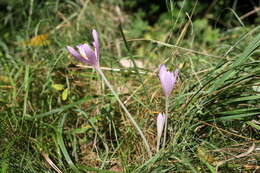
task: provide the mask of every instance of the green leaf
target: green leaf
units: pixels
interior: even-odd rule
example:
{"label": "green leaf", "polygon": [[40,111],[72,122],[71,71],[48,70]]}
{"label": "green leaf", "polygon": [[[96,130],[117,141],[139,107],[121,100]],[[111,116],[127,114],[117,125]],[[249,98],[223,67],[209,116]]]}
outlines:
{"label": "green leaf", "polygon": [[246,47],[244,51],[238,59],[234,62],[232,66],[235,67],[236,67],[240,65],[245,62],[250,55],[260,46],[260,34],[258,34],[258,35],[254,37],[253,41]]}
{"label": "green leaf", "polygon": [[241,65],[246,62],[246,61],[250,56],[260,45],[260,34],[258,34],[249,44],[244,50],[244,52],[239,56],[237,58],[224,72],[223,75],[216,80],[214,82],[213,86],[210,90],[211,92],[215,90],[223,85],[224,85],[225,81],[226,81],[231,78],[236,74],[237,74],[237,67]]}
{"label": "green leaf", "polygon": [[69,154],[64,142],[62,134],[63,134],[63,128],[64,124],[67,114],[65,114],[61,119],[58,127],[57,140],[57,141],[62,152],[69,166],[73,171],[73,172],[78,173],[80,172],[73,162]]}
{"label": "green leaf", "polygon": [[237,114],[235,115],[244,113],[255,112],[260,111],[260,108],[244,108],[242,109],[237,109],[229,111],[220,112],[217,114],[226,115],[232,115]]}
{"label": "green leaf", "polygon": [[245,118],[250,116],[259,115],[259,112],[253,112],[251,113],[247,113],[235,115],[227,116],[225,116],[218,118],[210,120],[210,121],[219,120],[226,120],[224,121],[231,120],[236,120]]}
{"label": "green leaf", "polygon": [[254,96],[249,96],[241,97],[233,99],[231,99],[225,103],[231,103],[244,101],[248,101],[253,100],[260,99],[260,95],[252,95]]}
{"label": "green leaf", "polygon": [[246,124],[247,124],[254,128],[258,130],[260,130],[260,126],[251,121],[247,121]]}

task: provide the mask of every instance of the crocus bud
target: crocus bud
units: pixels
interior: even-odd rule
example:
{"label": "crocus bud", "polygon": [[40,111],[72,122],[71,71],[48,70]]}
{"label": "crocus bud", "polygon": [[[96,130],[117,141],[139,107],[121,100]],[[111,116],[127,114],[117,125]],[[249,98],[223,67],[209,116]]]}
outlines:
{"label": "crocus bud", "polygon": [[166,117],[165,114],[161,113],[159,113],[157,117],[157,135],[159,140],[160,140],[164,127]]}

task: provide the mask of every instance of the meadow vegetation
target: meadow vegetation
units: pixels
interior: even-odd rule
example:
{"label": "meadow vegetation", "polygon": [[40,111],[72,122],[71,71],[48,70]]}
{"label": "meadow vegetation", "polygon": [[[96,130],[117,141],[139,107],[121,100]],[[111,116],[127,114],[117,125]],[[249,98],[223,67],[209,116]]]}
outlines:
{"label": "meadow vegetation", "polygon": [[[163,4],[146,6],[145,11],[139,9],[137,4],[132,1],[101,0],[97,1],[85,0],[67,1],[51,0],[42,1],[38,0],[3,0],[0,4],[0,35],[0,172],[98,172],[102,173],[123,172],[145,172],[149,173],[174,172],[256,172],[260,170],[260,103],[260,49],[259,3],[253,4],[256,10],[240,11],[235,8],[240,5],[235,3],[223,9],[227,1],[220,0],[218,4],[207,4],[196,1],[179,1],[165,0]],[[100,50],[100,66],[123,102],[142,130],[149,143],[152,153],[152,158],[148,154],[142,140],[113,94],[95,70],[90,66],[82,63],[73,58],[66,49],[67,45],[75,46],[82,43],[92,44],[92,29],[96,29],[99,34]],[[160,64],[165,64],[170,71],[179,70],[179,76],[169,98],[167,139],[165,147],[156,153],[157,132],[156,127],[157,115],[165,111],[165,101],[158,73]],[[160,7],[166,11],[158,13]],[[141,0],[144,5],[149,1]],[[156,18],[150,17],[156,14]]]}

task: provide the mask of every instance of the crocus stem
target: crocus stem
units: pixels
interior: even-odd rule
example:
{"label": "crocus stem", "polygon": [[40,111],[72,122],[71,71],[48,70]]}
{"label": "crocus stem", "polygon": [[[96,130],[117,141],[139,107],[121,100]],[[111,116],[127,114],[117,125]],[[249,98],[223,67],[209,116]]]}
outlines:
{"label": "crocus stem", "polygon": [[163,146],[164,149],[166,142],[167,128],[167,124],[168,114],[169,100],[167,96],[165,99],[165,118],[164,131]]}
{"label": "crocus stem", "polygon": [[162,134],[163,133],[157,135],[157,152],[159,152],[160,145],[160,141]]}
{"label": "crocus stem", "polygon": [[152,153],[150,149],[150,147],[142,131],[136,122],[127,109],[120,99],[118,95],[115,91],[110,83],[107,79],[102,71],[98,66],[96,69],[96,70],[100,75],[104,81],[105,83],[112,92],[115,97],[120,105],[122,107],[126,114],[129,119],[136,129],[139,134],[143,140],[144,143],[149,156],[150,157],[152,157]]}

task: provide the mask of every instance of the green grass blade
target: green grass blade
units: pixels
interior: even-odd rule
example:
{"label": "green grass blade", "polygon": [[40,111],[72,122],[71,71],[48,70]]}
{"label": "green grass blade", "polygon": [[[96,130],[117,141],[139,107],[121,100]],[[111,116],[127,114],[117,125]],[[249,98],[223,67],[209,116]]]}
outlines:
{"label": "green grass blade", "polygon": [[246,47],[244,51],[234,63],[233,63],[232,67],[236,67],[240,65],[246,61],[249,57],[260,45],[260,34],[256,35],[250,44]]}
{"label": "green grass blade", "polygon": [[29,79],[29,74],[30,66],[28,65],[26,65],[25,69],[24,84],[24,90],[25,94],[24,98],[23,111],[23,117],[25,117],[27,112],[27,103],[29,91],[29,82],[30,84]]}
{"label": "green grass blade", "polygon": [[9,165],[9,161],[8,156],[11,149],[14,144],[18,138],[19,138],[21,137],[16,137],[16,138],[10,141],[6,147],[3,153],[1,154],[3,154],[1,160],[2,160],[1,167],[1,173],[7,173],[8,171]]}
{"label": "green grass blade", "polygon": [[260,111],[260,108],[244,108],[246,109],[242,108],[244,109],[237,109],[229,111],[220,112],[217,114],[224,115],[231,115],[244,113],[249,112],[256,111]]}
{"label": "green grass blade", "polygon": [[80,172],[71,159],[69,154],[64,143],[64,141],[62,135],[62,131],[63,131],[62,129],[64,125],[64,124],[67,114],[65,114],[62,118],[60,122],[59,127],[57,134],[57,141],[62,152],[69,166],[73,171],[73,172],[80,173]]}
{"label": "green grass blade", "polygon": [[227,116],[222,117],[214,119],[215,120],[212,119],[211,121],[218,120],[223,121],[226,120],[224,121],[231,120],[239,120],[240,118],[240,120],[244,118],[256,115],[260,115],[260,112],[254,112],[252,113],[247,113],[235,115]]}
{"label": "green grass blade", "polygon": [[228,103],[240,102],[253,100],[260,99],[260,95],[255,95],[251,96],[241,97],[239,98],[231,99],[224,103],[230,104]]}
{"label": "green grass blade", "polygon": [[92,96],[88,96],[84,97],[84,98],[70,104],[62,106],[58,108],[51,110],[51,111],[40,114],[33,116],[24,118],[27,120],[33,120],[38,119],[52,115],[56,113],[60,113],[65,111],[71,108],[81,104],[92,98]]}
{"label": "green grass blade", "polygon": [[258,130],[260,130],[260,126],[256,124],[251,121],[247,121],[246,124],[247,124],[254,128]]}
{"label": "green grass blade", "polygon": [[241,65],[245,62],[247,61],[250,56],[260,45],[260,35],[259,33],[245,49],[243,53],[233,62],[224,73],[223,76],[216,80],[210,90],[211,92],[215,90],[224,84],[224,82],[234,76],[237,72],[236,67],[240,66]]}

